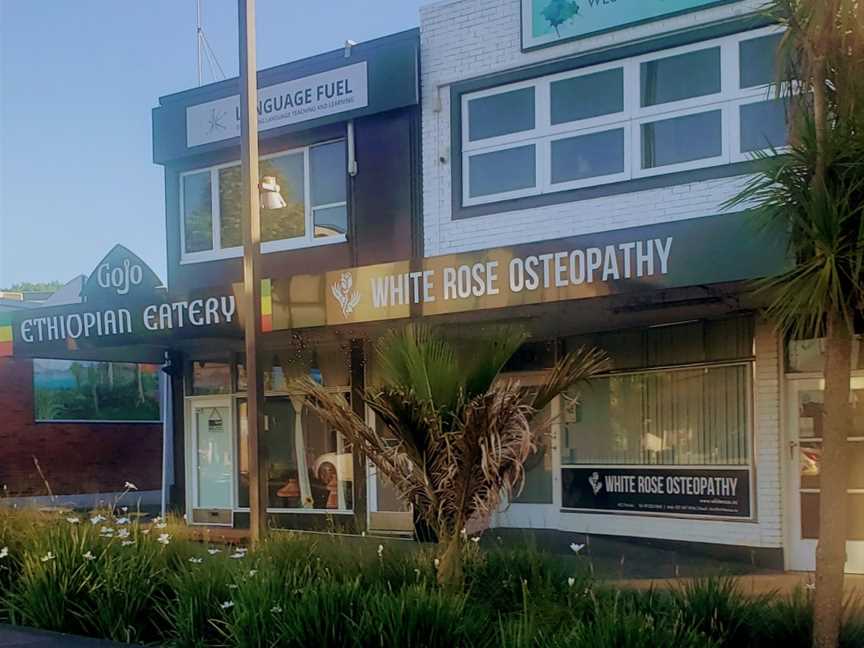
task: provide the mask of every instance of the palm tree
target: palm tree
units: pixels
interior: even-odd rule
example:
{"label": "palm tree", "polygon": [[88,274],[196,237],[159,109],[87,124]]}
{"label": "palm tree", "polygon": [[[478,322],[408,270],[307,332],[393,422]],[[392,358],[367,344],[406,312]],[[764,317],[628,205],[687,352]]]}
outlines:
{"label": "palm tree", "polygon": [[383,383],[366,391],[362,398],[387,430],[380,434],[355,414],[347,402],[311,380],[303,378],[294,385],[305,396],[307,405],[328,424],[356,444],[437,535],[440,554],[438,577],[443,585],[458,586],[462,581],[462,541],[469,526],[478,530],[484,528],[504,497],[508,500],[521,489],[524,476],[523,464],[535,448],[539,431],[530,429],[531,418],[565,390],[607,368],[606,356],[595,350],[581,349],[559,360],[543,386],[526,391],[516,380],[500,380],[502,368],[526,339],[522,333],[507,328],[471,341],[469,353],[459,353],[454,343],[424,326],[409,325],[404,330],[392,333],[379,340],[375,351],[383,373]]}
{"label": "palm tree", "polygon": [[819,534],[816,558],[814,645],[821,647],[837,646],[842,611],[847,525],[848,451],[847,440],[851,433],[850,384],[854,318],[864,304],[861,270],[864,263],[864,52],[864,14],[858,0],[773,0],[769,13],[786,28],[778,61],[779,90],[790,104],[790,150],[787,156],[759,155],[760,171],[730,206],[754,206],[756,214],[785,228],[789,235],[790,267],[762,284],[772,296],[767,312],[787,337],[825,337],[825,386]]}

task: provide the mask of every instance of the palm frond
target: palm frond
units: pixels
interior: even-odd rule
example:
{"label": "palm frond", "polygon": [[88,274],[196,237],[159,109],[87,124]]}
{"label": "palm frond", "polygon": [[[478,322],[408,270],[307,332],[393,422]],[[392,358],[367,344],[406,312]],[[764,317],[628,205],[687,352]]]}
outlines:
{"label": "palm frond", "polygon": [[476,396],[488,391],[507,363],[525,342],[528,336],[524,330],[514,327],[499,327],[484,331],[483,337],[470,340],[471,347],[464,362],[464,400],[470,400]]}
{"label": "palm frond", "polygon": [[541,412],[557,396],[579,383],[586,381],[600,373],[607,371],[612,367],[607,354],[599,349],[585,347],[580,348],[568,354],[558,361],[546,380],[537,391],[530,406],[534,412]]}

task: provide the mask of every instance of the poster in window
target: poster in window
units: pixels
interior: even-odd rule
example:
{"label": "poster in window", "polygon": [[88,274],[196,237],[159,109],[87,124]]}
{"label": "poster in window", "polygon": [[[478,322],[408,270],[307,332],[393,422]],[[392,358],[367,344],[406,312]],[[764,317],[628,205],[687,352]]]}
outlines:
{"label": "poster in window", "polygon": [[159,390],[159,365],[39,359],[33,361],[34,413],[36,421],[103,421],[156,422],[160,421]]}
{"label": "poster in window", "polygon": [[727,3],[731,0],[617,0],[613,2],[606,0],[522,0],[522,45],[525,50],[540,47],[625,27],[715,5]]}

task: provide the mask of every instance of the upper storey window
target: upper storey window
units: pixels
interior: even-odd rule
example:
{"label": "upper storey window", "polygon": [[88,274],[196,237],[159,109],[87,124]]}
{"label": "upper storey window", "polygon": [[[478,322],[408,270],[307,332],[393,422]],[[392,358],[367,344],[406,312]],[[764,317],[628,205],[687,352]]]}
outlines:
{"label": "upper storey window", "polygon": [[[285,205],[277,209],[261,209],[262,252],[270,252],[345,241],[348,227],[346,145],[344,139],[261,157],[259,164],[259,177],[274,177]],[[241,175],[239,163],[231,163],[181,174],[181,262],[192,262],[242,256],[241,198]]]}
{"label": "upper storey window", "polygon": [[781,34],[773,27],[675,49],[492,88],[462,95],[462,204],[467,206],[743,161],[756,151],[783,148],[787,143],[786,102],[775,98],[774,61]]}

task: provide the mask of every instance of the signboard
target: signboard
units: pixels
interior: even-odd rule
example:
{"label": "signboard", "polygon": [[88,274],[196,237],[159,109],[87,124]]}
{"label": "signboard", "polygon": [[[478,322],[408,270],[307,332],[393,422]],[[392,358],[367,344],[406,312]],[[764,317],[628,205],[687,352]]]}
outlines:
{"label": "signboard", "polygon": [[735,469],[711,469],[656,466],[636,467],[569,467],[562,468],[562,508],[623,513],[751,519],[751,503],[750,472],[747,468]]}
{"label": "signboard", "polygon": [[624,27],[722,3],[732,0],[522,0],[522,43],[524,49],[556,44],[562,42]]}
{"label": "signboard", "polygon": [[[313,75],[265,87],[259,89],[258,100],[259,129],[262,131],[366,107],[368,102],[367,62],[362,62]],[[186,126],[187,146],[191,147],[232,138],[240,136],[240,101],[239,94],[224,98],[188,107],[186,111]]]}
{"label": "signboard", "polygon": [[320,275],[301,275],[269,282],[262,291],[262,315],[269,330],[345,324],[427,316],[582,299],[649,290],[737,281],[770,275],[783,268],[785,258],[784,237],[763,232],[761,236],[747,213],[738,213],[689,220],[452,255],[339,270]]}
{"label": "signboard", "polygon": [[103,258],[86,281],[81,291],[81,298],[87,302],[127,300],[143,296],[148,299],[162,286],[162,282],[152,269],[135,254],[119,243]]}

